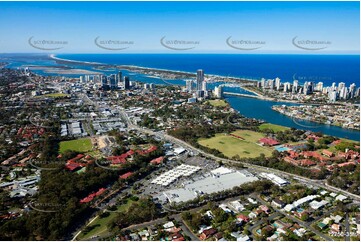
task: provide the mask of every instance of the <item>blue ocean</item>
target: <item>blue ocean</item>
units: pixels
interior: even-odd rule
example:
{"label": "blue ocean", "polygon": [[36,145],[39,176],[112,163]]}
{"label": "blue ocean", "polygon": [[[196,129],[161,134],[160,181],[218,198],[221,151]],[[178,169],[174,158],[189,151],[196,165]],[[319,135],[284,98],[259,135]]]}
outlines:
{"label": "blue ocean", "polygon": [[268,55],[250,54],[58,54],[58,58],[82,61],[97,62],[111,64],[133,65],[145,67],[194,72],[198,69],[203,69],[206,74],[211,74],[236,77],[243,77],[249,79],[274,78],[279,77],[284,82],[288,81],[292,82],[295,78],[302,83],[303,81],[323,82],[325,87],[334,83],[344,82],[348,86],[353,83],[360,87],[360,55],[284,55],[266,54]]}

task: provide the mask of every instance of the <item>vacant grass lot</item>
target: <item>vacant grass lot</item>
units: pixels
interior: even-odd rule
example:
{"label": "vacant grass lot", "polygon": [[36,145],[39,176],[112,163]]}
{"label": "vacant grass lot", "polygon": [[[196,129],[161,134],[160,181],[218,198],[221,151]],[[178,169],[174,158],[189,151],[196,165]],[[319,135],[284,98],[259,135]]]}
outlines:
{"label": "vacant grass lot", "polygon": [[227,134],[216,134],[216,136],[208,139],[199,139],[198,143],[203,146],[216,149],[223,153],[227,157],[231,158],[236,155],[238,155],[242,158],[251,158],[258,157],[262,153],[267,156],[271,156],[273,149],[268,147],[261,146],[256,143],[260,138],[265,137],[261,134],[253,131],[243,130],[239,130],[231,133],[240,136],[245,139],[243,140],[234,137]]}
{"label": "vacant grass lot", "polygon": [[269,129],[273,130],[274,132],[283,131],[290,129],[290,128],[284,126],[268,123],[263,123],[265,124],[261,124],[259,127],[260,130]]}
{"label": "vacant grass lot", "polygon": [[227,104],[224,100],[220,99],[216,99],[218,100],[210,100],[208,101],[212,106],[217,107],[223,107],[227,106]]}
{"label": "vacant grass lot", "polygon": [[92,144],[90,138],[81,138],[81,139],[66,141],[64,141],[60,142],[60,147],[59,151],[60,153],[64,153],[67,150],[71,150],[79,152],[86,152],[92,150]]}
{"label": "vacant grass lot", "polygon": [[102,218],[98,217],[90,224],[87,227],[77,238],[79,240],[88,240],[93,236],[100,236],[105,235],[108,231],[107,226],[109,222],[117,216],[119,212],[126,212],[129,208],[135,201],[128,199],[126,203],[119,206],[117,211],[111,211],[109,212],[109,216],[105,217]]}

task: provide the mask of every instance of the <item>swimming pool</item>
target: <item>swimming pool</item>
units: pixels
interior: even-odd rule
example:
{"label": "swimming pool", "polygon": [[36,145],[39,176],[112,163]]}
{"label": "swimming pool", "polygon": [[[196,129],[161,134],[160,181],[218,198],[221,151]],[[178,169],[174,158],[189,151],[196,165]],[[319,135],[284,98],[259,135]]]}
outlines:
{"label": "swimming pool", "polygon": [[290,148],[286,147],[283,146],[283,145],[279,145],[274,147],[277,151],[282,152],[290,150]]}

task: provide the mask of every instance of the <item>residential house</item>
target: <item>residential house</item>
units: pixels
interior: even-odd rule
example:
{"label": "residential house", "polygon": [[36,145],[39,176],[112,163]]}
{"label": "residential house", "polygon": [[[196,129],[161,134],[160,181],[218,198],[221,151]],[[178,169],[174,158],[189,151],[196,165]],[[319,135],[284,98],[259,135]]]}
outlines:
{"label": "residential house", "polygon": [[334,153],[328,150],[324,149],[322,152],[322,154],[330,158],[333,157],[334,154],[332,154]]}
{"label": "residential house", "polygon": [[281,200],[277,198],[275,198],[272,202],[271,204],[276,207],[281,208],[283,208],[285,205],[285,203]]}
{"label": "residential house", "polygon": [[333,232],[337,232],[337,233],[341,231],[341,226],[339,224],[335,224],[335,223],[331,225],[331,229]]}
{"label": "residential house", "polygon": [[217,231],[217,230],[213,228],[209,228],[211,229],[204,230],[199,237],[201,240],[205,240],[209,238],[218,232]]}
{"label": "residential house", "polygon": [[266,205],[260,205],[259,208],[260,209],[266,213],[267,214],[269,214],[270,210]]}
{"label": "residential house", "polygon": [[343,217],[339,215],[333,216],[335,215],[331,215],[330,217],[333,221],[334,219],[334,222],[338,224],[339,223],[342,221]]}
{"label": "residential house", "polygon": [[240,222],[245,222],[245,223],[249,222],[250,218],[247,216],[243,214],[239,214],[237,217],[237,220]]}

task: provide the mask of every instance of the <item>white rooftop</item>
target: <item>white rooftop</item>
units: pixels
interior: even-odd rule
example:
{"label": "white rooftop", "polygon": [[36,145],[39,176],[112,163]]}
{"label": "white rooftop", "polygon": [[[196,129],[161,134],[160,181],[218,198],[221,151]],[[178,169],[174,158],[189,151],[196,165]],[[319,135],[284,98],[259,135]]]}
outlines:
{"label": "white rooftop", "polygon": [[[258,180],[258,178],[254,176],[247,176],[241,172],[231,170],[231,172],[226,174],[220,175],[219,176],[209,175],[206,177],[185,185],[184,188],[174,189],[163,192],[168,199],[168,200],[175,203],[188,201],[197,197],[197,194],[209,194],[233,188],[233,187],[241,185],[241,184]],[[213,174],[214,169],[211,173]]]}
{"label": "white rooftop", "polygon": [[182,164],[182,165],[179,166],[162,174],[152,181],[151,183],[160,185],[164,186],[168,186],[171,183],[178,179],[179,177],[184,176],[188,176],[196,172],[202,168],[199,168],[201,167]]}

